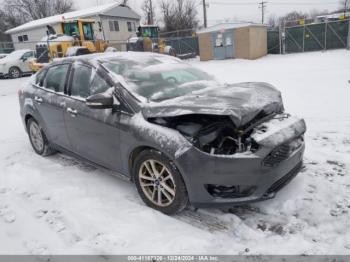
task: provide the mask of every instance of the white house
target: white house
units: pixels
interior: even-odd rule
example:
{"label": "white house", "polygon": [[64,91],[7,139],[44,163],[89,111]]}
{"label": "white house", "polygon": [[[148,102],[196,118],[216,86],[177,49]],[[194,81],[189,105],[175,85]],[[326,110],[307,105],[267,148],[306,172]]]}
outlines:
{"label": "white house", "polygon": [[111,3],[81,10],[53,16],[29,22],[6,31],[11,36],[15,49],[23,49],[27,48],[34,49],[36,43],[40,41],[47,33],[47,25],[51,25],[57,32],[60,32],[59,23],[65,20],[75,19],[80,18],[93,19],[95,20],[94,31],[96,38],[109,41],[110,45],[125,49],[125,43],[131,35],[135,35],[135,32],[140,22],[140,15],[128,7],[120,5],[117,3]]}

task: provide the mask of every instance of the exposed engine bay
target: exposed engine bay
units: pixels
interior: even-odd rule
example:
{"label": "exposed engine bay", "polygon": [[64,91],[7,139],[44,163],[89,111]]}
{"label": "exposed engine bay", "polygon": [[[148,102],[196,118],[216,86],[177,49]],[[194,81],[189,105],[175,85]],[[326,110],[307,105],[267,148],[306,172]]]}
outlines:
{"label": "exposed engine bay", "polygon": [[150,122],[177,130],[191,142],[197,148],[209,154],[216,155],[231,155],[248,151],[254,152],[260,147],[250,136],[254,128],[255,127],[268,119],[273,118],[274,114],[268,116],[261,112],[252,122],[245,126],[238,128],[235,126],[229,116],[205,115],[198,114],[184,115],[173,117],[161,117],[148,119]]}

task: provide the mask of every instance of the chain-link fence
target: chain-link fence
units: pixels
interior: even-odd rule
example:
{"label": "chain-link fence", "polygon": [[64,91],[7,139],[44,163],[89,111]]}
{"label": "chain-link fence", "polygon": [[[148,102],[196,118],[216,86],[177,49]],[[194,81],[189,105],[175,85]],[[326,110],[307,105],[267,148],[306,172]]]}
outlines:
{"label": "chain-link fence", "polygon": [[289,53],[302,52],[326,50],[346,48],[350,49],[350,20],[341,20],[337,21],[326,21],[326,22],[292,26],[288,26],[270,29],[268,32],[268,41],[269,53],[273,54],[278,53]]}
{"label": "chain-link fence", "polygon": [[[175,51],[176,55],[180,58],[184,59],[194,57],[198,55],[199,53],[198,38],[195,36],[190,36],[188,37],[164,37],[160,38],[165,41],[166,45],[171,46]],[[0,53],[9,53],[15,50],[24,49],[30,49],[35,50],[38,42],[34,41],[27,41],[23,42],[0,42]],[[107,45],[115,48],[119,51],[127,51],[128,40],[106,40]],[[70,42],[50,40],[50,44],[55,45],[59,44],[63,45],[72,43]],[[159,44],[160,39],[153,39],[152,41],[157,47],[157,43]],[[60,50],[57,50],[57,57],[61,57],[65,54],[60,54]],[[47,45],[46,42],[41,42],[42,45]],[[98,45],[98,41],[96,41],[95,46]],[[81,45],[81,43],[76,43],[77,45]]]}
{"label": "chain-link fence", "polygon": [[10,53],[15,50],[14,46],[12,42],[0,42],[0,53],[4,53],[6,54]]}

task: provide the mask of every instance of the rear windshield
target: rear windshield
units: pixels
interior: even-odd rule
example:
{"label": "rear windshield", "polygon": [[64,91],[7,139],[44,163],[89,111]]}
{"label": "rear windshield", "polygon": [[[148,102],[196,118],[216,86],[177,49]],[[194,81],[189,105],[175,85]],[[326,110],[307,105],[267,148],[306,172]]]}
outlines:
{"label": "rear windshield", "polygon": [[213,82],[215,82],[214,78],[200,70],[184,63],[175,61],[170,62],[166,62],[159,60],[156,58],[143,61],[138,61],[126,59],[121,59],[105,62],[103,64],[107,69],[116,74],[123,76],[128,85],[129,90],[151,101],[161,101],[185,95],[195,91],[203,89],[207,87]]}

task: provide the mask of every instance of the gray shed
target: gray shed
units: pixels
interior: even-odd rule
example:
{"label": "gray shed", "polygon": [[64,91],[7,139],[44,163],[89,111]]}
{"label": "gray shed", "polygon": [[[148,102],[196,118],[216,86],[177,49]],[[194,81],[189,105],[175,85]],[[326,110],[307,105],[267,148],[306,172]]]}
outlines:
{"label": "gray shed", "polygon": [[199,44],[200,57],[201,61],[218,60],[234,58],[251,59],[255,59],[267,55],[267,26],[259,24],[247,23],[222,23],[197,32]]}

